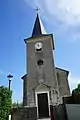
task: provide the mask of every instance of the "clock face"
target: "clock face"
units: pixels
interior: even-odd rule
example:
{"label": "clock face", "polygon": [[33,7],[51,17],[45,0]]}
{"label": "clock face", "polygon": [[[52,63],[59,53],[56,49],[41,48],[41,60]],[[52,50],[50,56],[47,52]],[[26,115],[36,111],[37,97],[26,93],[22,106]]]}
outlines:
{"label": "clock face", "polygon": [[35,45],[35,47],[37,50],[42,49],[42,43],[41,42],[37,42]]}

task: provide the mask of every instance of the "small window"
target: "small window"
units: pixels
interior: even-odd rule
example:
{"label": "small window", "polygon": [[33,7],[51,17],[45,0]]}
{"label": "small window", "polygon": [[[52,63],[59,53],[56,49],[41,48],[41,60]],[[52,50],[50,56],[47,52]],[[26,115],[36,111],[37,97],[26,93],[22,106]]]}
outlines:
{"label": "small window", "polygon": [[44,61],[42,60],[38,60],[37,63],[38,67],[39,66],[43,65]]}

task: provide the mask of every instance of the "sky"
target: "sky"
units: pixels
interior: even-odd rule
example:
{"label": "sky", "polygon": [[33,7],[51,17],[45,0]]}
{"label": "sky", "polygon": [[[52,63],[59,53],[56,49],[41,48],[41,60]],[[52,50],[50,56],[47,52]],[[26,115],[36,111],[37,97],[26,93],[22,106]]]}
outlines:
{"label": "sky", "polygon": [[32,33],[32,31],[36,17],[36,9],[37,5],[40,9],[39,14],[42,21],[45,29],[47,33],[51,33],[53,34],[55,47],[54,54],[55,66],[60,67],[69,71],[69,78],[68,76],[70,88],[72,90],[77,87],[77,84],[80,83],[80,53],[79,55],[80,49],[80,0],[30,0],[0,0],[0,85],[8,86],[8,81],[7,76],[8,74],[12,74],[14,76],[12,80],[11,87],[11,88],[13,92],[12,98],[16,103],[17,99],[19,102],[22,101],[22,89],[23,89],[22,85],[23,81],[21,80],[21,76],[22,76],[27,72],[26,69],[26,46],[24,42],[24,39],[30,37]]}

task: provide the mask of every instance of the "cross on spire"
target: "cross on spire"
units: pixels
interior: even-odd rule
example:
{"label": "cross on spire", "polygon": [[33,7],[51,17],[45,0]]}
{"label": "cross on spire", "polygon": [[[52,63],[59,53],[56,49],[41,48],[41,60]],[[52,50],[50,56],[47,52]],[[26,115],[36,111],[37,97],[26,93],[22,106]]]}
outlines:
{"label": "cross on spire", "polygon": [[37,6],[35,10],[36,10],[37,14],[39,10],[40,12],[40,8]]}

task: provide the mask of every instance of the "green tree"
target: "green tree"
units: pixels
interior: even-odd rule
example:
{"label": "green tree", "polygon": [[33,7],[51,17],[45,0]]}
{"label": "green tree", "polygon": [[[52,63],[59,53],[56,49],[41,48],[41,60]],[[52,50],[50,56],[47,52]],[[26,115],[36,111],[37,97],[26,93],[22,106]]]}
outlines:
{"label": "green tree", "polygon": [[72,97],[75,104],[80,104],[80,84],[78,84],[77,88],[75,88],[72,92]]}
{"label": "green tree", "polygon": [[12,101],[11,97],[12,95],[12,91],[7,88],[8,87],[1,86],[0,89],[0,120],[7,120],[8,118],[9,113],[10,114],[12,106]]}
{"label": "green tree", "polygon": [[80,92],[80,82],[77,87],[77,88],[74,89],[73,92]]}

